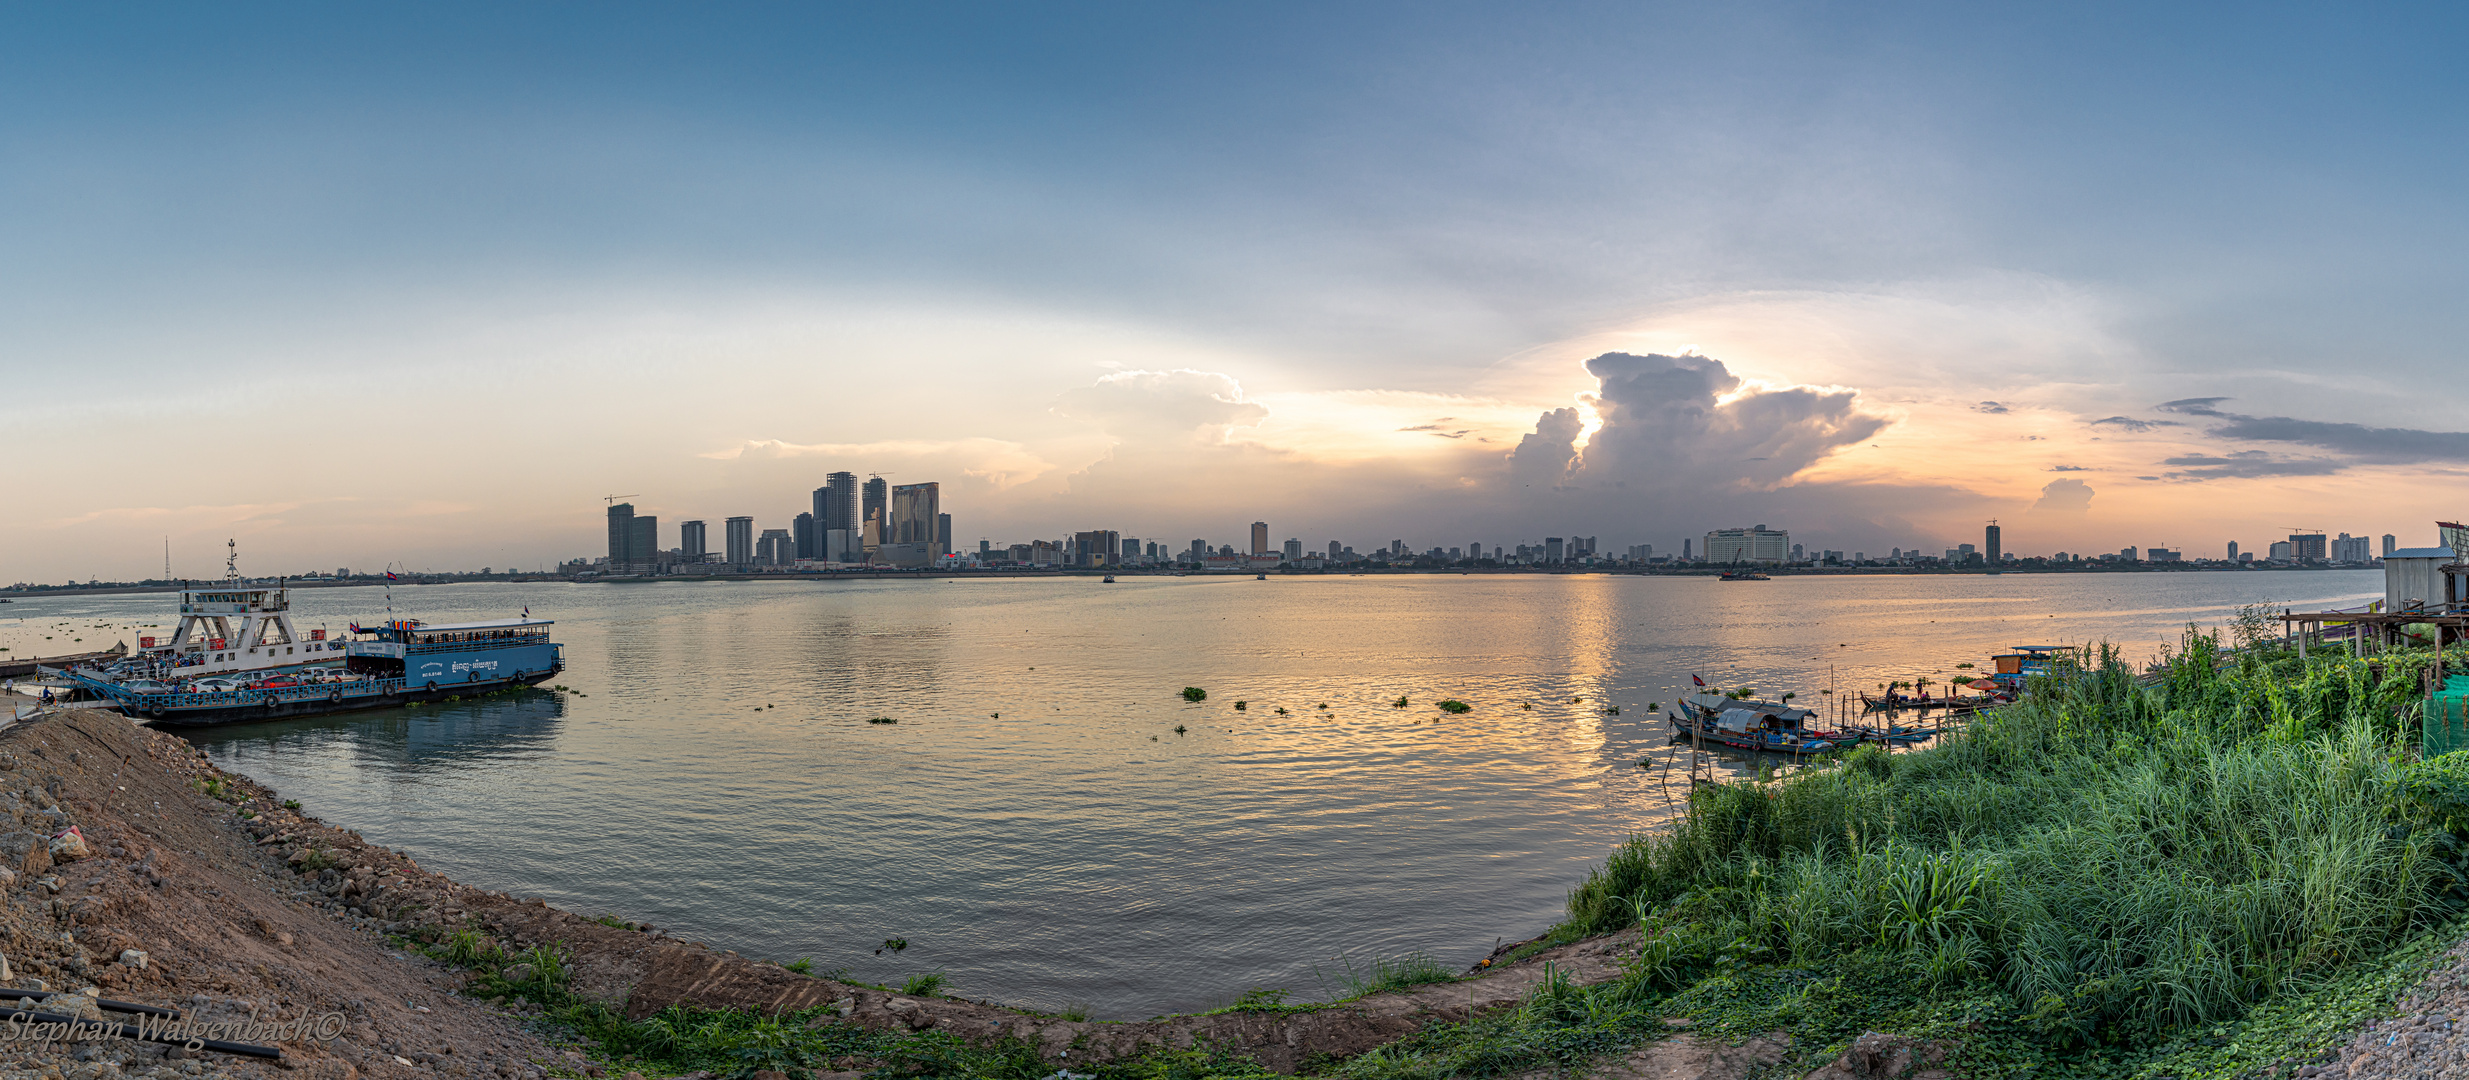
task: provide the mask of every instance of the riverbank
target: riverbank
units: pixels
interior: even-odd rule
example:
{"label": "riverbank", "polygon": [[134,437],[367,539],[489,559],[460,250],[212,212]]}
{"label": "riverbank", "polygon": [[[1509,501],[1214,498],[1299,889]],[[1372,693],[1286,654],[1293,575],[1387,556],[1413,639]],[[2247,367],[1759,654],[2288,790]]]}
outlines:
{"label": "riverbank", "polygon": [[[1589,1065],[1632,1076],[1865,1075],[2054,1076],[2428,1075],[2460,1054],[2462,892],[2442,870],[2469,828],[2469,764],[2410,762],[2390,751],[2416,667],[2250,653],[2223,667],[2200,645],[2151,688],[2117,665],[2029,708],[1998,712],[1942,747],[1895,755],[1867,751],[1779,781],[1705,788],[1676,830],[1632,843],[1572,895],[1568,922],[1461,980],[1426,963],[1367,972],[1352,1000],[1304,1005],[1264,991],[1204,1014],[1111,1024],[948,997],[926,977],[899,988],[822,975],[456,883],[211,764],[185,742],[106,714],[60,710],[0,732],[0,846],[9,864],[0,924],[19,985],[180,1008],[198,1019],[336,1017],[331,1038],[292,1038],[275,1065],[212,1054],[202,1061],[127,1042],[48,1048],[0,1040],[0,1077],[59,1075],[613,1077],[808,1069],[827,1076],[1157,1077],[1542,1075]],[[2029,981],[2053,962],[2070,974],[2041,992]],[[54,854],[48,836],[74,825],[80,840]]]}

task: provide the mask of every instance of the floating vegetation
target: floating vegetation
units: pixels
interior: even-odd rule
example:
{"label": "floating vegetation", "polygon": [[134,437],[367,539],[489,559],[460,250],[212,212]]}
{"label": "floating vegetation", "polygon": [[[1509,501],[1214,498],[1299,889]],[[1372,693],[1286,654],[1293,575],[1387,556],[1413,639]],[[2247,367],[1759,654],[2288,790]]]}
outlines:
{"label": "floating vegetation", "polygon": [[1198,702],[1204,700],[1207,695],[1205,690],[1197,687],[1187,686],[1181,690],[1181,696],[1188,702]]}
{"label": "floating vegetation", "polygon": [[1571,704],[1583,703],[1584,699],[1583,697],[1573,697],[1569,700]]}
{"label": "floating vegetation", "polygon": [[897,724],[898,720],[894,718],[884,717],[869,718],[868,723],[873,724]]}
{"label": "floating vegetation", "polygon": [[1975,664],[1971,662],[1962,662],[1955,665],[1958,669],[1971,669],[1975,667]]}
{"label": "floating vegetation", "polygon": [[1410,703],[1406,696],[1401,695],[1392,703],[1393,707],[1402,709],[1408,707]]}
{"label": "floating vegetation", "polygon": [[1317,709],[1324,710],[1328,709],[1330,707],[1324,701],[1316,706]]}
{"label": "floating vegetation", "polygon": [[909,944],[904,937],[887,938],[876,951],[877,956],[886,949],[896,953],[906,949]]}
{"label": "floating vegetation", "polygon": [[1283,707],[1278,707],[1274,710],[1277,715],[1288,715],[1288,710]]}
{"label": "floating vegetation", "polygon": [[1621,715],[1621,706],[1608,706],[1601,709],[1602,714],[1607,715]]}
{"label": "floating vegetation", "polygon": [[1174,733],[1181,735],[1185,733],[1187,729],[1184,725],[1178,724],[1173,730]]}
{"label": "floating vegetation", "polygon": [[1247,711],[1247,701],[1238,700],[1234,704],[1234,708],[1238,711]]}
{"label": "floating vegetation", "polygon": [[1461,714],[1471,711],[1471,706],[1464,702],[1453,698],[1443,700],[1437,703],[1437,707],[1443,711],[1454,714]]}
{"label": "floating vegetation", "polygon": [[1519,705],[1521,710],[1531,710],[1532,708],[1531,702],[1525,702],[1521,701]]}

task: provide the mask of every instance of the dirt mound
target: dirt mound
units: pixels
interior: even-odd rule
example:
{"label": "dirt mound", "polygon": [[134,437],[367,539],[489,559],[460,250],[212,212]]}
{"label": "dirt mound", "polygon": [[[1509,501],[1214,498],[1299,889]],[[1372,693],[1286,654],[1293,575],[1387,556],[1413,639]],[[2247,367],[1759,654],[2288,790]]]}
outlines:
{"label": "dirt mound", "polygon": [[[282,1042],[283,1065],[212,1055],[210,1063],[180,1060],[159,1046],[116,1040],[80,1045],[0,1042],[0,1062],[26,1068],[57,1065],[69,1075],[272,1075],[346,1078],[361,1076],[539,1076],[562,1055],[502,1016],[452,994],[458,975],[416,956],[387,950],[370,919],[288,871],[279,855],[252,842],[233,802],[212,798],[200,787],[246,802],[246,782],[223,776],[186,743],[110,714],[62,710],[0,732],[0,848],[16,873],[0,890],[0,934],[17,988],[82,991],[96,997],[173,1007],[200,1021],[335,1015],[340,1037]],[[331,870],[373,891],[422,874],[403,857],[361,844],[352,861]],[[88,855],[48,839],[73,827]]]}

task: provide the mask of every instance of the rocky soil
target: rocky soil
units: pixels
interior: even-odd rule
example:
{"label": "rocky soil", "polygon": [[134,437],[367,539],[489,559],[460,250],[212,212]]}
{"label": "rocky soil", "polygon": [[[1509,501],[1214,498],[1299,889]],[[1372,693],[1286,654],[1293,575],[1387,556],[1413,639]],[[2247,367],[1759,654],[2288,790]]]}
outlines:
{"label": "rocky soil", "polygon": [[2469,1077],[2469,941],[2453,948],[2425,981],[2399,1004],[2398,1015],[2370,1026],[2326,1061],[2302,1065],[2286,1075],[2308,1078],[2375,1080],[2428,1080]]}

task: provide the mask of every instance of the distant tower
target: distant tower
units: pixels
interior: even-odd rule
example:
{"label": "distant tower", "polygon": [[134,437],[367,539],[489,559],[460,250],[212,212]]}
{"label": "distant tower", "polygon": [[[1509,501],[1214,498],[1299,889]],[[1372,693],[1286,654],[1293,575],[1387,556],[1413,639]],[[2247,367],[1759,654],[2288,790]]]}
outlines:
{"label": "distant tower", "polygon": [[614,503],[607,508],[608,528],[608,563],[611,573],[623,572],[624,566],[631,561],[630,543],[633,533],[634,508],[631,503]]}
{"label": "distant tower", "polygon": [[2000,528],[1993,519],[1986,527],[1984,548],[1987,562],[1992,567],[1999,565],[2002,554],[2002,537]]}
{"label": "distant tower", "polygon": [[753,562],[755,540],[752,516],[734,516],[726,519],[724,523],[725,558],[730,565],[740,567],[749,565]]}
{"label": "distant tower", "polygon": [[2396,552],[2396,536],[2392,534],[2384,534],[2381,538],[2381,552],[2384,557],[2390,557]]}
{"label": "distant tower", "polygon": [[884,530],[888,499],[889,485],[880,475],[868,479],[862,486],[860,528],[864,532],[863,549],[870,552],[885,541]]}
{"label": "distant tower", "polygon": [[704,556],[708,550],[707,545],[706,523],[701,520],[689,520],[681,523],[681,546],[680,555],[683,560],[690,563],[698,563],[704,561]]}
{"label": "distant tower", "polygon": [[2227,545],[2227,562],[2235,563],[2238,559],[2240,548],[2239,544],[2235,541],[2229,541]]}
{"label": "distant tower", "polygon": [[1256,520],[1250,527],[1250,555],[1259,556],[1271,554],[1268,523]]}

